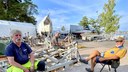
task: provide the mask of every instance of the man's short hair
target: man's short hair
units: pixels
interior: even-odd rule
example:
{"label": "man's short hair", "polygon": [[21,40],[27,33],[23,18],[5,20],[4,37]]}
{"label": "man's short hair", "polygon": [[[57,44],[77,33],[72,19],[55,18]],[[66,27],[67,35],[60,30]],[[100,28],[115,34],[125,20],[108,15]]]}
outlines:
{"label": "man's short hair", "polygon": [[122,42],[124,39],[124,37],[118,37],[116,40],[116,42]]}
{"label": "man's short hair", "polygon": [[16,34],[19,33],[22,35],[22,32],[19,30],[15,30],[17,29],[13,30],[10,32],[10,35],[11,37]]}

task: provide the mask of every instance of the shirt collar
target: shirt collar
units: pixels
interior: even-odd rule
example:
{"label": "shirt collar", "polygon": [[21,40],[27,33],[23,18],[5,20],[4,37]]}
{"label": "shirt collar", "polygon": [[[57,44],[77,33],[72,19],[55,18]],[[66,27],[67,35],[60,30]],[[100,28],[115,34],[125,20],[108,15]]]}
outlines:
{"label": "shirt collar", "polygon": [[122,46],[118,46],[118,48],[121,48],[119,49],[123,48],[123,44]]}

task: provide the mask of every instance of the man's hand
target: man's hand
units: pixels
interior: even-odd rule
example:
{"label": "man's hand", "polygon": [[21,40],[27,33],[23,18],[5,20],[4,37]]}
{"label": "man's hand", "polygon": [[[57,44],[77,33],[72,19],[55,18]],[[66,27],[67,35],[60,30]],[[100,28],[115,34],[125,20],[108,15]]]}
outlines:
{"label": "man's hand", "polygon": [[31,66],[30,69],[31,72],[34,72],[34,66]]}

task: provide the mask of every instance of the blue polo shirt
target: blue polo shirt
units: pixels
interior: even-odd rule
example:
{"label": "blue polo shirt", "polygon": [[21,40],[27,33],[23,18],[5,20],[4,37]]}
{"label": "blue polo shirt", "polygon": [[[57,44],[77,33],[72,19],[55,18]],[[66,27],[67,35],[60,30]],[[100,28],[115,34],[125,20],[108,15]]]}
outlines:
{"label": "blue polo shirt", "polygon": [[27,44],[22,42],[20,47],[18,47],[15,43],[11,42],[5,49],[5,55],[9,57],[14,57],[14,60],[20,64],[24,64],[28,62],[29,60],[29,55],[32,51],[32,50]]}

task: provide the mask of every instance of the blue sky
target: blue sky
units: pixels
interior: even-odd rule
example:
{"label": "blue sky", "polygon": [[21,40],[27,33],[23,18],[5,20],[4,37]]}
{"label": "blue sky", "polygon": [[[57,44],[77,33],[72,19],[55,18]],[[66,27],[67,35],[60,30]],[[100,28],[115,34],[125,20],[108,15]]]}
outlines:
{"label": "blue sky", "polygon": [[[34,4],[36,4],[38,7],[39,13],[40,14],[35,16],[38,23],[42,20],[44,16],[46,16],[50,11],[50,16],[52,21],[54,30],[56,29],[60,29],[63,25],[64,26],[68,29],[70,25],[78,25],[78,24],[84,15],[85,16],[86,16],[90,18],[97,18],[98,15],[103,11],[103,7],[105,3],[107,3],[108,0],[33,0]],[[122,17],[119,22],[120,26],[119,30],[124,31],[128,31],[128,5],[127,7],[128,3],[128,0],[116,0],[116,4],[115,9],[117,15],[122,16]]]}

